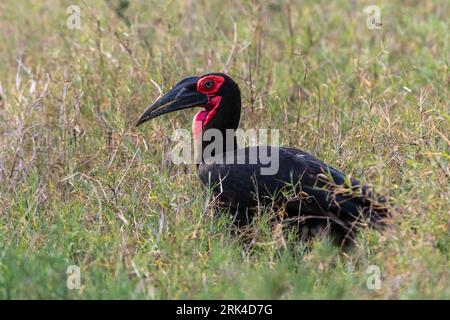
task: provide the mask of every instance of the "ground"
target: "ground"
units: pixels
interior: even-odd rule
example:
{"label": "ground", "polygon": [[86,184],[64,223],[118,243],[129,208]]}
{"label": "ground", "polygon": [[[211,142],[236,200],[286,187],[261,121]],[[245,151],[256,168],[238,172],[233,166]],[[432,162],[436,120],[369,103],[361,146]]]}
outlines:
{"label": "ground", "polygon": [[[6,1],[0,3],[0,298],[52,298],[63,299],[94,298],[157,299],[190,298],[283,299],[326,298],[373,299],[450,298],[450,181],[449,44],[448,1],[129,1]],[[382,233],[371,230],[361,232],[354,247],[344,252],[324,238],[307,245],[270,228],[263,217],[256,222],[257,235],[249,248],[230,232],[228,219],[214,216],[192,165],[174,165],[166,156],[173,146],[170,134],[177,128],[189,129],[194,110],[162,117],[136,129],[132,123],[147,106],[182,77],[226,70],[240,85],[243,97],[242,128],[279,128],[281,145],[300,148],[391,196],[397,208],[391,228]],[[381,25],[372,23],[374,16],[363,8],[375,4],[380,10]],[[77,29],[77,10],[69,5],[79,6],[80,23]]]}

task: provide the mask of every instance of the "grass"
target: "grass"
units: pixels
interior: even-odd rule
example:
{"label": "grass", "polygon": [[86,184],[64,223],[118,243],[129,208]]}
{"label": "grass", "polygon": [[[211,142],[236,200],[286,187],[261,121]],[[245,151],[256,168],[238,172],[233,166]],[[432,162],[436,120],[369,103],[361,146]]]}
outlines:
{"label": "grass", "polygon": [[[178,298],[289,299],[318,298],[379,299],[450,299],[450,150],[448,1],[376,1],[381,9],[382,29],[368,30],[363,9],[374,2],[318,1],[130,1],[56,1],[1,1],[0,7],[0,298],[112,299],[171,299]],[[190,128],[193,110],[159,118],[136,130],[132,123],[144,108],[184,76],[226,70],[240,84],[244,101],[241,128],[280,128],[281,144],[304,149],[394,198],[398,210],[391,230],[382,234],[372,231],[362,231],[353,250],[342,252],[326,240],[316,240],[311,248],[271,231],[263,219],[258,223],[258,234],[253,247],[247,251],[229,231],[229,221],[222,217],[214,217],[207,205],[207,194],[202,190],[193,165],[174,166],[165,156],[173,145],[169,137],[175,128]],[[81,30],[66,28],[67,6],[77,4],[81,11]],[[366,287],[368,265],[381,267],[381,289],[372,291]],[[66,270],[71,265],[80,266],[81,289],[68,290]]]}

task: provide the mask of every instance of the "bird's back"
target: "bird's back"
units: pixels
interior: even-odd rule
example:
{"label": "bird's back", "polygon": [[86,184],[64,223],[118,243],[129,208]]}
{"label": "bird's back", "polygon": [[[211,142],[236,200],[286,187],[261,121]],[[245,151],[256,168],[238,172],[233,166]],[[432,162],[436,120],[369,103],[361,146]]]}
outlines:
{"label": "bird's back", "polygon": [[[273,205],[284,210],[290,216],[309,216],[329,219],[349,227],[356,222],[360,224],[381,225],[388,214],[385,199],[377,195],[368,187],[360,184],[358,180],[348,177],[337,169],[327,165],[310,154],[300,150],[292,148],[259,146],[239,149],[226,153],[214,160],[207,161],[199,166],[199,175],[203,185],[212,190],[215,198],[221,206],[229,208],[254,208],[260,206]],[[278,169],[272,174],[264,174],[264,170],[274,165]],[[273,163],[268,163],[269,158]]]}

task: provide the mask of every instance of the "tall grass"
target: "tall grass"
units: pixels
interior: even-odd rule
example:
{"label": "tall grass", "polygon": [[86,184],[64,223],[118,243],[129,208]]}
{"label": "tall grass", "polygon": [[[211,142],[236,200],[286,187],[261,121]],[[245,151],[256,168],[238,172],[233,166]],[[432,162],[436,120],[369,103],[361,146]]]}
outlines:
{"label": "tall grass", "polygon": [[[6,1],[0,3],[0,298],[6,298],[328,298],[450,298],[450,150],[448,1],[380,1],[382,29],[368,30],[364,9],[371,1],[130,1]],[[198,180],[194,166],[172,164],[166,154],[174,146],[169,135],[177,128],[190,128],[192,110],[157,119],[137,131],[132,123],[146,106],[184,76],[224,70],[240,83],[244,105],[241,128],[279,128],[282,144],[304,149],[394,198],[398,211],[391,229],[382,234],[370,230],[361,233],[353,250],[342,252],[326,240],[316,240],[310,248],[275,233],[262,218],[258,225],[258,233],[250,250],[230,233],[228,219],[214,216]],[[81,8],[81,29],[67,29],[67,6],[74,4]],[[80,266],[81,286],[78,290],[68,290],[66,270],[71,265]],[[369,264],[381,267],[381,289],[371,291],[367,286]]]}

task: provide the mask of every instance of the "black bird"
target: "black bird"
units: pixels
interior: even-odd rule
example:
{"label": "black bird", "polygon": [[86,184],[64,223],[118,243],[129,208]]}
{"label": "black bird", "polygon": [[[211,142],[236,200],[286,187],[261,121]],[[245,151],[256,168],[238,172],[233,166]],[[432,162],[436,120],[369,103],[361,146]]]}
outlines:
{"label": "black bird", "polygon": [[[194,116],[193,126],[194,144],[203,152],[214,142],[221,147],[207,156],[202,152],[198,162],[198,173],[203,186],[212,190],[214,198],[221,210],[226,210],[232,214],[238,227],[248,225],[260,207],[271,207],[283,221],[299,226],[300,234],[310,236],[319,231],[328,231],[339,243],[345,243],[354,238],[356,230],[363,226],[382,227],[389,216],[388,201],[365,185],[317,159],[308,153],[294,148],[265,146],[238,148],[235,132],[239,125],[241,109],[241,96],[239,87],[233,79],[222,73],[211,73],[199,77],[195,76],[185,78],[178,83],[167,93],[145,110],[138,120],[136,126],[163,114],[187,108],[204,107]],[[278,170],[269,174],[264,174],[262,169],[268,168],[267,157],[263,159],[262,154],[266,154],[270,157],[278,155]],[[222,141],[214,139],[204,139],[204,134],[212,128],[223,135]],[[248,159],[257,159],[252,162]]]}

